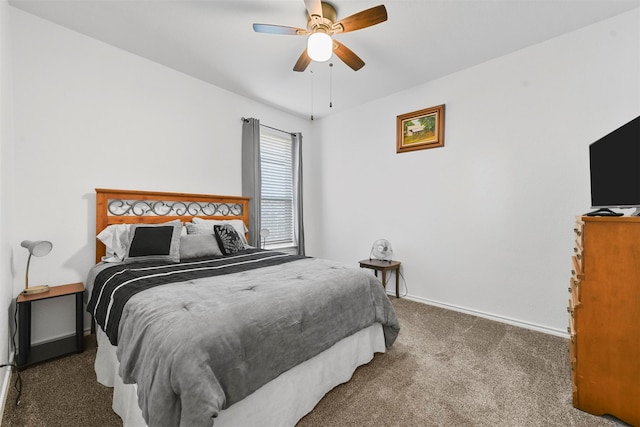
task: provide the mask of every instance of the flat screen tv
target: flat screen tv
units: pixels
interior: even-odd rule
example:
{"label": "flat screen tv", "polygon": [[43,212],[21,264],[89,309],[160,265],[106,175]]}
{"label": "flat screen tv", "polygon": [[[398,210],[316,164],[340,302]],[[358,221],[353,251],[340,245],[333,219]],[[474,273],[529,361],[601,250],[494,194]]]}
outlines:
{"label": "flat screen tv", "polygon": [[598,209],[586,215],[611,215],[618,216],[623,214],[614,212],[609,208],[633,208],[637,209],[630,215],[640,215],[640,116],[631,121],[589,145],[590,169],[591,199],[592,208]]}

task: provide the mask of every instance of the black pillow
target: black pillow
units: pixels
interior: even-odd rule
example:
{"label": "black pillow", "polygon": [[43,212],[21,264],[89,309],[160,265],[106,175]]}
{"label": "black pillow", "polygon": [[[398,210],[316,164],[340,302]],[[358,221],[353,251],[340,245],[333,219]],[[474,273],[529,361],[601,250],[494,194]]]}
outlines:
{"label": "black pillow", "polygon": [[160,227],[143,227],[135,229],[129,252],[129,256],[134,257],[154,255],[169,255],[171,247],[171,243],[173,232],[173,226],[162,226]]}
{"label": "black pillow", "polygon": [[213,225],[215,236],[221,250],[224,255],[229,255],[245,249],[243,240],[232,225],[226,224],[220,225]]}
{"label": "black pillow", "polygon": [[160,225],[135,224],[131,226],[130,233],[130,243],[125,262],[144,261],[160,261],[179,262],[179,250],[181,223],[177,222],[175,223],[167,223]]}

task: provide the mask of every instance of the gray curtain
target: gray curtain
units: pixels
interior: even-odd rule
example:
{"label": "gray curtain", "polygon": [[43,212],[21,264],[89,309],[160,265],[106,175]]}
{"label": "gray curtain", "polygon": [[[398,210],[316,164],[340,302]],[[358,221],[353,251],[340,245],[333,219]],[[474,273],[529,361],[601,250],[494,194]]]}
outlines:
{"label": "gray curtain", "polygon": [[297,242],[297,251],[298,255],[305,255],[304,227],[303,226],[303,179],[302,156],[302,133],[292,133],[292,140],[293,166],[293,181],[294,203],[294,236]]}
{"label": "gray curtain", "polygon": [[253,246],[260,247],[260,234],[261,224],[260,220],[261,204],[261,178],[260,145],[260,123],[258,119],[252,118],[247,119],[243,118],[242,133],[242,195],[246,197],[250,197],[249,228],[248,243]]}

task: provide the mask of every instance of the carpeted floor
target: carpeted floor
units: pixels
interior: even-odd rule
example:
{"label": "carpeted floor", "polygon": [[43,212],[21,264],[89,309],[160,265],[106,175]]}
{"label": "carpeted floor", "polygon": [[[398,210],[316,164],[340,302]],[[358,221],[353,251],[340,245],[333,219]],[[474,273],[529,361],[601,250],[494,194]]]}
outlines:
{"label": "carpeted floor", "polygon": [[[580,426],[622,426],[626,424],[612,418],[596,417],[573,408],[571,401],[570,370],[565,339],[507,325],[402,299],[393,299],[402,328],[396,344],[384,354],[378,354],[371,363],[358,369],[351,380],[328,393],[315,409],[298,423],[298,427],[393,426],[403,427],[454,426]],[[15,406],[14,373],[2,421],[2,426],[57,427],[122,426],[121,420],[111,411],[111,390],[96,383],[93,368],[95,345],[89,338],[87,351],[29,368],[21,372],[23,383],[21,405]]]}
{"label": "carpeted floor", "polygon": [[15,387],[16,379],[15,370],[11,377],[10,388],[5,405],[2,421],[2,427],[93,427],[122,426],[121,419],[111,410],[112,389],[97,383],[93,367],[96,352],[95,335],[85,337],[85,351],[29,367],[20,372],[22,383],[22,392],[19,405],[16,406],[17,391]]}

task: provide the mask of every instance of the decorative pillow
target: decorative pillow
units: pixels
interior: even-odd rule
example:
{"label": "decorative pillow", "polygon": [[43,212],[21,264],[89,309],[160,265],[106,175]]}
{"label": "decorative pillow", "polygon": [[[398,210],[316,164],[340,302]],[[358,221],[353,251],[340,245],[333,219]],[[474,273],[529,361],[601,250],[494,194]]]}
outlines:
{"label": "decorative pillow", "polygon": [[187,235],[214,235],[213,225],[207,224],[201,224],[185,223],[185,227],[187,230]]}
{"label": "decorative pillow", "polygon": [[247,245],[245,234],[248,230],[243,220],[238,219],[232,220],[208,220],[201,218],[195,217],[191,219],[193,224],[202,225],[209,225],[212,229],[214,225],[229,224],[233,226],[245,245]]}
{"label": "decorative pillow", "polygon": [[180,260],[210,256],[221,256],[223,255],[218,244],[217,240],[213,234],[193,234],[189,235],[181,236],[180,241]]}
{"label": "decorative pillow", "polygon": [[130,238],[128,252],[124,262],[147,261],[159,261],[180,262],[180,240],[182,224],[178,221],[160,224],[132,224],[130,230]]}
{"label": "decorative pillow", "polygon": [[232,225],[229,224],[213,225],[216,239],[223,254],[228,255],[233,254],[241,250],[245,249],[245,244],[236,230]]}
{"label": "decorative pillow", "polygon": [[105,262],[119,262],[123,261],[127,254],[129,242],[129,238],[130,224],[114,224],[108,226],[97,235],[97,237],[106,247],[106,255],[101,260]]}

